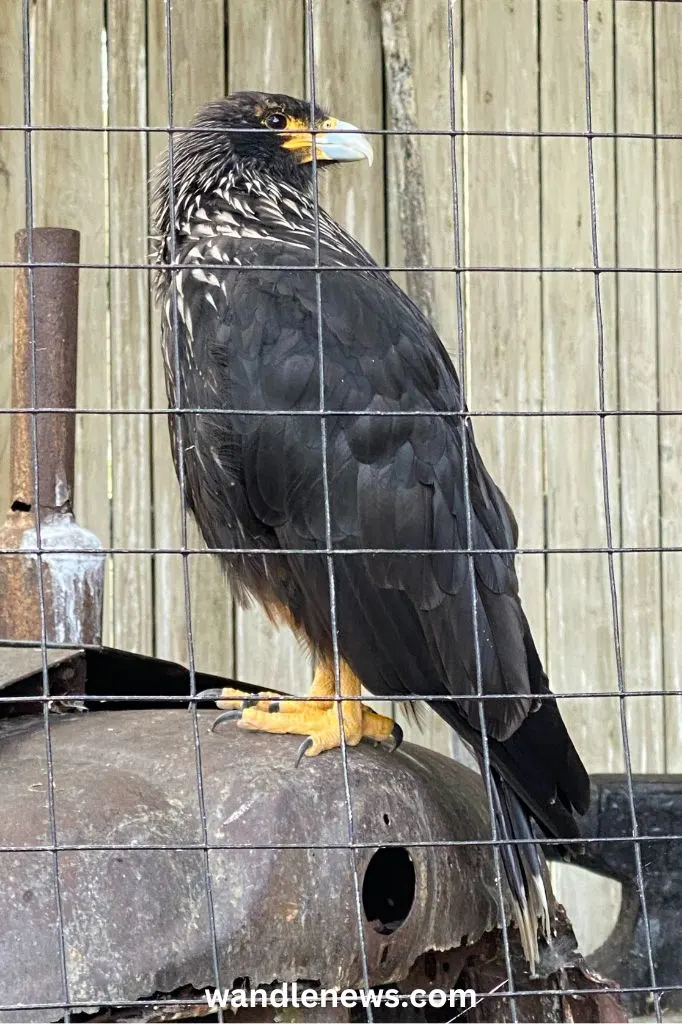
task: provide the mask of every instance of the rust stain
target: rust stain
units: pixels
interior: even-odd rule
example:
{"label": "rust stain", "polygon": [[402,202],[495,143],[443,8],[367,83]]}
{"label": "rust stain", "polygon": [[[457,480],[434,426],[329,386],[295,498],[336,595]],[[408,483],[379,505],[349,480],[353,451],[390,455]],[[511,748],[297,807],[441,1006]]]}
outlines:
{"label": "rust stain", "polygon": [[[15,412],[11,421],[11,506],[0,532],[0,638],[41,641],[43,632],[38,571],[42,570],[46,636],[51,642],[100,643],[104,560],[96,537],[76,524],[72,511],[75,449],[75,412]],[[55,266],[18,267],[15,275],[12,404],[15,408],[75,410],[76,398],[79,232],[64,228],[37,228],[32,231],[31,263]],[[28,242],[25,230],[15,235],[15,257],[18,263],[28,262]],[[37,518],[40,522],[41,562],[31,550],[37,548]],[[38,509],[34,508],[36,453],[38,468]]]}

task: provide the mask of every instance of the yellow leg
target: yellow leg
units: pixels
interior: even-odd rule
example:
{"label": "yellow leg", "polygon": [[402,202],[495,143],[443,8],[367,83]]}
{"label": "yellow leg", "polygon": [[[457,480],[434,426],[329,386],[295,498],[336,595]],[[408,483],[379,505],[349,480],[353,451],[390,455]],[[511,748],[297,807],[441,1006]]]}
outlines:
{"label": "yellow leg", "polygon": [[[248,699],[238,698],[235,691],[224,691],[218,706],[227,709],[231,717],[239,717],[239,726],[246,729],[276,734],[294,734],[308,737],[300,751],[310,757],[341,745],[341,727],[338,708],[340,704],[345,742],[354,747],[364,738],[379,742],[392,739],[395,745],[399,744],[401,737],[399,729],[392,719],[378,714],[365,706],[357,699],[336,701],[334,671],[328,664],[319,664],[308,696],[319,699],[279,700],[276,694],[262,694],[254,705]],[[361,683],[348,666],[342,662],[340,669],[340,697],[360,698]]]}

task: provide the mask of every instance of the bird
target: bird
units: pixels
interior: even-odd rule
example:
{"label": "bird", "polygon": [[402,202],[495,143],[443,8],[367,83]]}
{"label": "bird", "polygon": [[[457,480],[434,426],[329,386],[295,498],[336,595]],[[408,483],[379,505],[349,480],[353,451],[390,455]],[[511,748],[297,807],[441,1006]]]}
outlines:
{"label": "bird", "polygon": [[344,744],[352,746],[365,739],[395,747],[402,735],[394,720],[361,704],[361,687],[377,697],[411,702],[423,698],[470,747],[489,776],[489,795],[517,927],[531,968],[537,962],[539,936],[550,939],[547,884],[540,841],[579,839],[578,816],[588,811],[590,779],[565,727],[521,604],[514,558],[519,533],[512,510],[481,459],[454,364],[430,322],[393,279],[317,202],[317,177],[335,164],[372,158],[372,145],[360,130],[310,102],[280,94],[240,92],[204,105],[186,130],[177,130],[153,177],[153,255],[169,407],[171,447],[184,497],[209,549],[217,549],[238,601],[259,604],[273,621],[290,627],[311,653],[316,665],[309,700],[289,700],[268,691],[245,703],[234,691],[217,692],[220,707],[243,728],[304,736],[300,754],[311,757]]}

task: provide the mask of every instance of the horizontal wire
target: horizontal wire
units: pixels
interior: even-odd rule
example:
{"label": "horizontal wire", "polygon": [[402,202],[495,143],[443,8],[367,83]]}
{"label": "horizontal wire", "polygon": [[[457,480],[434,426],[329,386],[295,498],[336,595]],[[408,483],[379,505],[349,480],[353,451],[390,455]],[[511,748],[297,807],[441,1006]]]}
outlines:
{"label": "horizontal wire", "polygon": [[682,834],[652,835],[639,835],[636,840],[631,833],[627,835],[566,838],[543,837],[515,838],[439,839],[417,840],[410,838],[391,840],[383,838],[322,843],[308,841],[229,843],[192,842],[174,843],[135,843],[130,845],[95,843],[63,843],[53,844],[0,845],[0,854],[72,852],[140,852],[163,851],[167,852],[216,851],[223,852],[265,850],[307,850],[321,851],[376,850],[378,846],[382,848],[441,849],[479,847],[523,846],[536,845],[562,847],[566,846],[629,845],[638,843],[682,842]]}
{"label": "horizontal wire", "polygon": [[[185,695],[156,693],[131,695],[79,693],[74,691],[50,695],[0,696],[0,704],[33,703],[48,703],[61,700],[97,702],[143,702],[170,701],[181,704],[194,703],[199,699],[206,700],[198,694],[193,694],[188,690]],[[475,702],[518,699],[518,695],[500,694],[398,694],[369,695],[370,700],[380,702],[398,702],[403,703],[460,701],[464,699]],[[533,700],[544,701],[579,699],[623,698],[621,690],[603,690],[599,691],[574,691],[533,694]],[[282,693],[282,698],[288,701],[313,702],[366,702],[367,696],[341,696],[337,694],[328,696],[300,695]],[[626,697],[665,697],[682,696],[682,689],[636,689],[626,691]],[[101,647],[78,645],[75,649],[73,644],[52,645],[48,642],[47,649],[78,651],[91,649],[101,651]],[[16,641],[0,639],[0,648],[12,648],[20,646]],[[243,699],[248,700],[255,698],[258,691],[245,690]],[[34,641],[22,641],[22,647],[39,649]],[[227,683],[241,684],[240,680],[226,679]],[[274,701],[279,698],[262,698]],[[60,663],[56,663],[54,669],[58,668]]]}
{"label": "horizontal wire", "polygon": [[[224,262],[212,263],[208,260],[201,263],[202,270],[228,270],[247,273],[269,271],[285,272],[332,273],[381,272],[470,274],[474,273],[577,274],[631,274],[672,275],[682,273],[682,266],[658,267],[643,265],[631,265],[625,266],[601,265],[596,271],[594,265],[523,265],[485,264],[477,265],[433,264],[429,265],[385,264],[362,264],[334,265],[311,262],[304,265],[296,264],[251,263],[239,265],[229,265]],[[82,270],[142,270],[152,273],[164,270],[171,271],[188,271],[188,265],[181,262],[89,262],[0,260],[0,269],[75,268]]]}
{"label": "horizontal wire", "polygon": [[360,416],[374,418],[384,417],[449,419],[456,418],[535,418],[539,419],[556,418],[663,417],[682,417],[682,409],[634,409],[520,410],[418,410],[330,409],[321,413],[319,409],[258,409],[252,408],[197,406],[140,407],[38,406],[0,406],[0,415],[32,414],[125,415],[167,416],[172,415],[201,414],[264,417],[339,417],[352,418]]}
{"label": "horizontal wire", "polygon": [[[118,547],[81,548],[62,546],[48,547],[28,545],[20,547],[0,547],[0,556],[9,555],[15,556],[76,554],[97,557],[103,555],[172,555],[184,556],[247,555],[279,557],[318,557],[324,555],[347,557],[397,555],[409,556],[474,555],[506,554],[511,555],[569,555],[682,553],[682,545],[621,546],[541,547],[495,548],[343,548],[319,546],[314,548],[218,547],[205,548],[183,546],[165,547]],[[48,509],[50,515],[56,510]]]}
{"label": "horizontal wire", "polygon": [[[606,139],[627,139],[647,141],[661,140],[676,141],[682,140],[682,133],[670,133],[627,131],[585,131],[566,129],[442,129],[432,128],[420,129],[415,127],[403,128],[366,128],[355,125],[354,129],[334,129],[335,134],[363,135],[381,137],[442,137],[450,139],[461,137],[500,138],[511,138]],[[161,134],[165,135],[186,134],[216,135],[253,134],[273,135],[273,129],[262,127],[179,126],[157,125],[92,125],[58,124],[30,125],[11,123],[0,125],[0,131],[29,133],[52,132],[119,134]],[[286,129],[286,135],[324,135],[327,130],[322,128]]]}

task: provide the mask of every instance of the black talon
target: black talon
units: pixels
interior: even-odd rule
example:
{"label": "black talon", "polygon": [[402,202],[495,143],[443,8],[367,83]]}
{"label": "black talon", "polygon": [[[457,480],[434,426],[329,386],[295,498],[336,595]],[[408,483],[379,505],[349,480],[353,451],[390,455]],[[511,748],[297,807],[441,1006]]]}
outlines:
{"label": "black talon", "polygon": [[210,688],[197,693],[192,699],[190,705],[195,702],[202,701],[216,701],[223,699],[222,696],[223,692],[222,688]]}
{"label": "black talon", "polygon": [[403,731],[399,724],[395,721],[392,731],[391,736],[393,740],[393,744],[389,752],[392,754],[399,748],[403,741],[404,736]]}
{"label": "black talon", "polygon": [[214,733],[218,725],[225,721],[242,719],[242,710],[229,710],[220,714],[212,723],[210,731]]}
{"label": "black talon", "polygon": [[372,747],[387,750],[389,754],[393,754],[399,747],[402,744],[404,735],[402,729],[399,724],[395,722],[390,736],[382,740],[371,740]]}
{"label": "black talon", "polygon": [[271,701],[268,706],[267,713],[278,713],[280,709],[280,701]]}
{"label": "black talon", "polygon": [[303,741],[299,747],[297,754],[295,763],[295,767],[299,767],[301,761],[307,750],[313,745],[313,741],[312,737],[308,736]]}

